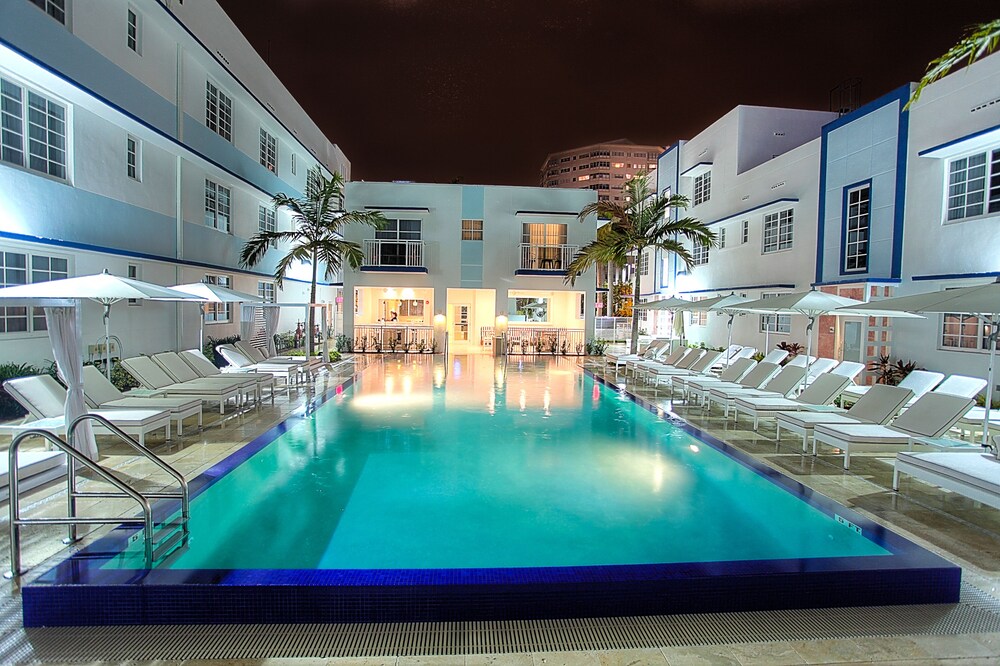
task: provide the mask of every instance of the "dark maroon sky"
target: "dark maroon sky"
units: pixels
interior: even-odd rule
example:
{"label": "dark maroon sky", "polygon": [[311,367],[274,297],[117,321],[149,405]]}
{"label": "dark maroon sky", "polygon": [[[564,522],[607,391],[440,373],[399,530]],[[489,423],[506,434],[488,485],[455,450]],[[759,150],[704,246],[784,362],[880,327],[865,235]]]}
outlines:
{"label": "dark maroon sky", "polygon": [[828,110],[831,89],[844,80],[860,76],[862,103],[921,76],[927,62],[957,41],[968,25],[1000,17],[998,0],[426,0],[219,0],[221,5],[329,138],[340,145],[352,162],[353,179],[504,184],[537,184],[538,169],[547,153],[597,141],[627,137],[637,142],[664,145],[692,136],[738,103]]}

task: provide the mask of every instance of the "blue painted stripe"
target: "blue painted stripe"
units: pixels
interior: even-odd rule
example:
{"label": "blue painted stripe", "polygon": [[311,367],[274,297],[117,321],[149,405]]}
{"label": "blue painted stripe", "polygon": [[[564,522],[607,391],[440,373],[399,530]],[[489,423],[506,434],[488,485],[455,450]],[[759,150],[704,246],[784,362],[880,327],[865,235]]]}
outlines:
{"label": "blue painted stripe", "polygon": [[926,156],[934,158],[942,157],[944,156],[933,155],[934,152],[946,149],[953,146],[993,133],[1000,133],[1000,125],[994,125],[994,126],[974,132],[970,134],[966,135],[918,152],[918,156],[922,157]]}
{"label": "blue painted stripe", "polygon": [[[181,259],[146,253],[70,241],[46,238],[4,231],[0,230],[0,238],[65,248],[83,250],[103,254],[156,261],[174,265],[179,265],[196,267],[273,279],[273,274],[259,272],[233,267]],[[311,284],[308,280],[285,277],[284,280],[298,283]],[[329,283],[317,281],[318,286],[343,286],[342,282]]]}
{"label": "blue painted stripe", "polygon": [[773,288],[793,289],[797,286],[794,284],[766,284],[762,285],[734,286],[686,291],[678,292],[685,294],[695,294],[711,292],[719,292],[743,290],[749,290]]}
{"label": "blue painted stripe", "polygon": [[[211,158],[167,133],[65,74],[57,70],[6,40],[0,37],[0,44],[72,86],[139,124],[183,150],[205,161],[271,199],[276,192],[270,192]],[[294,196],[301,196],[301,192],[290,186],[287,191]],[[233,150],[237,150],[234,145]]]}
{"label": "blue painted stripe", "polygon": [[793,204],[799,202],[799,198],[780,198],[775,200],[755,206],[751,208],[735,213],[726,216],[706,223],[706,227],[735,219],[769,207],[776,206],[785,203]]}
{"label": "blue painted stripe", "polygon": [[812,287],[841,285],[846,284],[862,284],[866,283],[875,284],[898,284],[902,280],[898,278],[871,278],[863,276],[856,278],[817,282],[811,284]]}
{"label": "blue painted stripe", "polygon": [[1000,277],[1000,271],[992,271],[988,272],[962,273],[912,276],[910,280],[917,281],[948,280],[993,277]]}
{"label": "blue painted stripe", "polygon": [[909,123],[909,111],[903,110],[904,106],[909,98],[909,86],[897,89],[899,109],[899,120],[897,138],[897,144],[894,219],[890,276],[894,278],[901,278],[905,215],[907,159]]}
{"label": "blue painted stripe", "polygon": [[815,272],[815,281],[820,282],[823,278],[824,249],[826,217],[826,189],[828,162],[828,146],[829,124],[822,128],[821,135],[818,212],[816,261]]}

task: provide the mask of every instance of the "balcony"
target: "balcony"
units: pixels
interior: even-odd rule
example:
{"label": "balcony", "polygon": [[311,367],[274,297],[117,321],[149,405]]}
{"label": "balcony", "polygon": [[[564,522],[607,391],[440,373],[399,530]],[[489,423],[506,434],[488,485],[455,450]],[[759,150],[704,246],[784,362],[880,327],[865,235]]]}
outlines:
{"label": "balcony", "polygon": [[546,245],[520,244],[520,253],[519,264],[514,275],[545,275],[564,276],[570,263],[578,251],[580,246],[572,245]]}
{"label": "balcony", "polygon": [[403,240],[365,239],[363,243],[364,260],[361,271],[377,272],[428,273],[424,261],[424,242],[417,240]]}

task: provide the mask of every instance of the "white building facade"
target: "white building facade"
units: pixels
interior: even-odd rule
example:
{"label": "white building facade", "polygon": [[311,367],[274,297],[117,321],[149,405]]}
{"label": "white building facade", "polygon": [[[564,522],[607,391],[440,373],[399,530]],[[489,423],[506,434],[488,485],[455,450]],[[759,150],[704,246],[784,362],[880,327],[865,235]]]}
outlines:
{"label": "white building facade", "polygon": [[344,331],[352,332],[356,349],[389,349],[391,345],[440,345],[447,331],[449,352],[487,351],[496,334],[506,328],[512,351],[551,352],[553,343],[558,353],[580,354],[594,324],[595,287],[593,271],[586,272],[572,286],[565,282],[567,267],[579,248],[595,238],[596,218],[578,221],[578,213],[586,205],[597,200],[595,191],[496,186],[352,182],[347,185],[347,205],[350,210],[381,211],[390,223],[382,230],[354,225],[344,235],[364,248],[365,260],[359,271],[344,269]]}
{"label": "white building facade", "polygon": [[[3,130],[0,158],[0,254],[4,286],[103,271],[166,285],[208,280],[284,302],[308,301],[308,266],[289,277],[283,290],[275,290],[272,272],[280,247],[253,268],[239,267],[239,253],[245,241],[260,229],[289,228],[288,215],[272,213],[270,202],[276,192],[301,196],[308,169],[314,165],[349,176],[350,163],[307,116],[216,3],[145,0],[0,0],[0,90]],[[199,306],[147,302],[114,306],[114,334],[121,337],[126,355],[198,346]],[[42,319],[21,307],[0,310],[0,361],[21,360],[37,362],[51,355]],[[206,335],[220,337],[239,332],[237,308],[212,306],[205,316]],[[104,332],[98,305],[85,304],[84,338],[91,347]],[[293,328],[302,311],[284,313],[281,330]],[[328,284],[318,299],[334,303],[337,285]]]}

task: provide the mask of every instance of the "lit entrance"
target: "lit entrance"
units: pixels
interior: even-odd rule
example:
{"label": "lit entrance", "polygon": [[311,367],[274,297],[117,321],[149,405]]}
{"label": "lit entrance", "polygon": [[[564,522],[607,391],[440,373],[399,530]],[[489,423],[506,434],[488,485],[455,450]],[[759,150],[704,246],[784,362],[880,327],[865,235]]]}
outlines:
{"label": "lit entrance", "polygon": [[492,346],[493,328],[496,315],[496,292],[491,289],[448,289],[447,326],[450,350],[462,353],[491,350]]}

